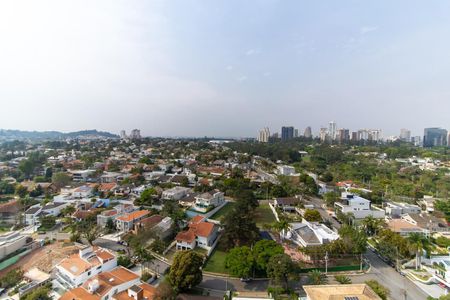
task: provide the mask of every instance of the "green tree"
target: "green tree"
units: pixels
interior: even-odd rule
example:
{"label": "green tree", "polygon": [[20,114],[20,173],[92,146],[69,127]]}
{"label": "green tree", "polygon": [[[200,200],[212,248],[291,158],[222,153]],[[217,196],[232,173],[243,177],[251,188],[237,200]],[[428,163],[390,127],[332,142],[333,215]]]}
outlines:
{"label": "green tree", "polygon": [[29,178],[30,176],[33,172],[36,166],[30,159],[27,159],[20,161],[18,168],[23,173],[26,178]]}
{"label": "green tree", "polygon": [[53,298],[49,296],[49,294],[51,290],[49,287],[45,286],[44,286],[36,289],[20,297],[20,300],[50,300]]}
{"label": "green tree", "polygon": [[385,287],[375,280],[369,280],[364,282],[383,300],[387,300],[390,294],[390,290]]}
{"label": "green tree", "polygon": [[263,274],[267,271],[267,265],[271,257],[279,254],[283,254],[284,250],[282,246],[276,242],[272,240],[260,240],[254,244],[252,250],[255,262],[256,267],[259,272]]}
{"label": "green tree", "polygon": [[245,245],[251,245],[259,239],[259,230],[254,220],[254,212],[248,208],[247,204],[241,204],[238,202],[233,208],[224,218],[223,224],[225,229],[223,233],[222,240],[225,246],[229,249],[233,247]]}
{"label": "green tree", "polygon": [[141,194],[140,198],[139,198],[135,200],[135,204],[138,205],[151,206],[153,203],[153,198],[157,193],[155,189],[153,188],[146,188]]}
{"label": "green tree", "polygon": [[321,285],[326,284],[328,283],[328,279],[326,275],[318,270],[313,270],[309,272],[308,271],[308,276],[309,284],[314,285]]}
{"label": "green tree", "polygon": [[68,174],[61,172],[60,172],[52,175],[52,181],[53,185],[59,189],[63,187],[68,185],[71,181],[72,179]]}
{"label": "green tree", "polygon": [[303,216],[306,221],[313,222],[318,222],[322,221],[322,218],[319,211],[314,209],[306,209]]}
{"label": "green tree", "polygon": [[415,253],[416,257],[416,270],[420,268],[421,268],[421,258],[423,254],[423,250],[429,250],[430,246],[430,242],[426,237],[419,233],[412,233],[407,237],[411,250]]}
{"label": "green tree", "polygon": [[117,258],[117,264],[120,266],[124,266],[122,267],[128,268],[131,264],[131,260],[129,256],[124,256],[122,255]]}
{"label": "green tree", "polygon": [[351,284],[352,282],[351,278],[345,275],[335,275],[334,277],[337,282],[341,284]]}
{"label": "green tree", "polygon": [[15,191],[16,195],[17,195],[22,198],[24,198],[28,193],[28,192],[27,188],[19,184],[18,184],[15,189]]}
{"label": "green tree", "polygon": [[0,287],[7,289],[12,287],[19,283],[22,280],[23,276],[23,272],[21,269],[17,268],[15,269],[13,269],[5,274],[1,279],[0,277]]}
{"label": "green tree", "polygon": [[172,287],[173,287],[178,291],[184,291],[188,290],[201,283],[202,279],[202,273],[201,268],[203,264],[203,257],[199,254],[191,250],[186,251],[181,251],[176,254],[169,272],[168,279]]}
{"label": "green tree", "polygon": [[334,207],[334,203],[339,201],[339,194],[336,192],[328,192],[324,194],[323,197],[327,206],[331,208]]}
{"label": "green tree", "polygon": [[176,291],[174,289],[168,281],[164,281],[160,283],[156,289],[153,299],[154,300],[175,300],[177,295]]}
{"label": "green tree", "polygon": [[294,268],[294,264],[289,256],[283,253],[284,254],[278,254],[271,257],[267,265],[267,271],[266,269],[267,274],[274,282],[278,283],[282,283],[285,289],[288,289],[288,282],[289,276],[293,274]]}
{"label": "green tree", "polygon": [[48,215],[40,217],[41,229],[46,230],[52,229],[55,226],[56,222],[56,217],[55,217],[51,215]]}
{"label": "green tree", "polygon": [[254,265],[254,260],[253,255],[251,249],[247,246],[243,246],[241,247],[237,247],[232,249],[227,253],[225,261],[225,267],[230,270],[231,274],[235,276],[243,278],[247,278],[251,276]]}
{"label": "green tree", "polygon": [[370,215],[366,217],[361,221],[361,224],[365,232],[368,236],[372,236],[377,234],[377,232],[381,229],[384,222],[382,219],[377,219]]}

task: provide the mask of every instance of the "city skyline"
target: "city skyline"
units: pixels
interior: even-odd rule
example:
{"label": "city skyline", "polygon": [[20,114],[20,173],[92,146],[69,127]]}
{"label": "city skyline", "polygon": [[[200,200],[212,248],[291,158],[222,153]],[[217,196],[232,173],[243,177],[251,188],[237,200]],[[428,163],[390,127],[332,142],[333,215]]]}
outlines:
{"label": "city skyline", "polygon": [[445,80],[450,74],[450,41],[441,37],[450,35],[450,2],[380,1],[374,3],[279,1],[272,0],[255,2],[223,1],[212,3],[204,1],[151,1],[147,2],[81,1],[70,3],[49,0],[40,2],[28,1],[25,6],[13,1],[3,1],[0,5],[0,36],[2,40],[0,51],[0,96],[3,112],[0,127],[5,129],[70,131],[92,128],[118,133],[124,128],[141,128],[143,136],[214,136],[249,137],[265,126],[276,128],[291,124],[302,130],[310,125],[315,133],[330,120],[349,128],[381,128],[386,136],[397,135],[400,128],[408,128],[413,135],[422,135],[423,128],[437,126],[450,129],[448,118],[450,88]]}

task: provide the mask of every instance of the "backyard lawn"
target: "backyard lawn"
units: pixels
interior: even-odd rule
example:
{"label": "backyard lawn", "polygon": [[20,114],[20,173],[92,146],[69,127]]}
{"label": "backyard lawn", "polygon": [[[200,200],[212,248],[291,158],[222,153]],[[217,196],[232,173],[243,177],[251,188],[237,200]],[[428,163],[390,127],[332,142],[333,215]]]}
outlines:
{"label": "backyard lawn", "polygon": [[225,262],[226,252],[219,250],[216,248],[211,255],[207,261],[206,265],[204,266],[203,270],[207,272],[217,273],[228,274],[228,270],[225,267]]}
{"label": "backyard lawn", "polygon": [[212,216],[211,215],[211,219],[215,220],[222,221],[227,213],[232,210],[232,209],[235,205],[235,203],[233,202],[227,202],[227,204],[218,211]]}
{"label": "backyard lawn", "polygon": [[268,204],[261,204],[256,208],[255,213],[255,221],[257,226],[261,228],[264,224],[270,224],[276,221],[275,217],[271,209]]}

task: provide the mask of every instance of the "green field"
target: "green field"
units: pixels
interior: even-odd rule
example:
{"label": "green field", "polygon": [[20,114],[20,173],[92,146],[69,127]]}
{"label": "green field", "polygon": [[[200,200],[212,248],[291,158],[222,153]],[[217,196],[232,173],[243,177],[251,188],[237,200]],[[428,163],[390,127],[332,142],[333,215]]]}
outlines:
{"label": "green field", "polygon": [[271,209],[268,204],[261,204],[256,208],[255,213],[255,221],[257,226],[261,228],[264,224],[270,224],[276,221],[275,217]]}
{"label": "green field", "polygon": [[207,272],[217,273],[228,274],[228,270],[225,267],[225,262],[226,252],[219,250],[216,248],[211,255],[207,261],[206,265],[204,266],[203,270]]}
{"label": "green field", "polygon": [[223,221],[224,218],[227,213],[232,210],[235,205],[235,203],[233,202],[227,202],[227,204],[218,211],[212,216],[211,215],[211,219],[221,221]]}

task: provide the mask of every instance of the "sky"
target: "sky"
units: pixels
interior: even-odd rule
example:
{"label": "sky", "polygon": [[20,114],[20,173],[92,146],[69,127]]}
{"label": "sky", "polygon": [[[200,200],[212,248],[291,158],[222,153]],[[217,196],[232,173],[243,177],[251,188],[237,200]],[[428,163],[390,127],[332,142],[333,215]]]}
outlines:
{"label": "sky", "polygon": [[400,134],[400,128],[409,128],[413,135],[422,135],[424,127],[442,127],[450,129],[450,1],[380,0],[376,1],[228,0],[163,0],[159,1],[73,0],[5,0],[0,2],[0,129],[73,131],[94,128],[116,133],[138,127],[145,136],[205,136],[244,137],[255,136],[260,129],[267,126],[275,133],[284,125],[297,127],[301,132],[310,125],[315,133],[333,119],[339,128],[381,128],[385,136]]}

